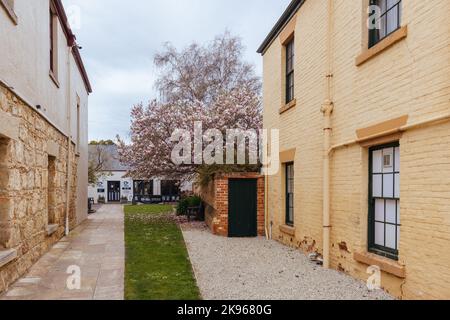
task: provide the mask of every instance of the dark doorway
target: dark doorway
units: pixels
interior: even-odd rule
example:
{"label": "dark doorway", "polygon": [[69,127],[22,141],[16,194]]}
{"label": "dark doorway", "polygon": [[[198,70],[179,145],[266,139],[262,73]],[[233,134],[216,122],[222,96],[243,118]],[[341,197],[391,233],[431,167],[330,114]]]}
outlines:
{"label": "dark doorway", "polygon": [[245,179],[233,180],[233,179],[229,181],[229,216],[228,218],[229,228],[228,232],[230,237],[257,237],[257,180],[253,179]]}
{"label": "dark doorway", "polygon": [[47,205],[48,211],[48,225],[57,224],[56,213],[57,212],[56,203],[56,158],[48,155],[48,182],[47,197],[48,207]]}
{"label": "dark doorway", "polygon": [[[10,145],[11,141],[0,136],[0,193],[5,195],[9,191],[10,171],[9,167],[10,163],[9,150],[11,150]],[[11,200],[2,199],[0,213],[0,251],[4,248],[9,248],[9,244],[11,236],[11,221],[9,218],[8,212],[11,210],[12,202]]]}
{"label": "dark doorway", "polygon": [[121,196],[120,189],[120,181],[108,181],[108,202],[120,202],[120,194]]}

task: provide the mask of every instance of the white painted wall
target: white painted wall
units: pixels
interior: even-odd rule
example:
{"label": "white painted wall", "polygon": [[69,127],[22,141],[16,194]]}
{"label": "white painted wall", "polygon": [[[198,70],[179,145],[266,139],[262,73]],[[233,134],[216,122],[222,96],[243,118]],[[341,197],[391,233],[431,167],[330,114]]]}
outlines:
{"label": "white painted wall", "polygon": [[[125,195],[130,203],[133,199],[134,187],[134,180],[142,180],[144,179],[139,179],[125,178],[126,172],[120,171],[115,171],[113,172],[109,172],[104,175],[100,177],[99,181],[96,186],[89,185],[88,190],[88,197],[94,199],[94,203],[97,204],[99,196],[104,196],[107,204],[108,200],[108,182],[117,181],[121,181],[121,197]],[[150,179],[153,180],[153,195],[157,196],[161,196],[161,180],[157,179]],[[125,182],[132,188],[129,190],[124,190],[126,187]],[[100,189],[104,189],[105,193],[99,193],[98,190]]]}
{"label": "white painted wall", "polygon": [[195,183],[191,182],[185,182],[183,183],[182,183],[180,187],[182,193],[183,192],[193,192],[193,184]]}
{"label": "white painted wall", "polygon": [[[72,54],[70,54],[62,27],[58,20],[58,80],[60,85],[59,89],[49,76],[50,65],[49,50],[50,45],[49,28],[49,0],[15,0],[14,10],[18,18],[18,26],[13,23],[3,8],[0,6],[0,80],[8,85],[28,103],[34,106],[41,104],[42,108],[39,112],[65,135],[71,134],[73,142],[77,142],[77,95],[80,100],[80,137],[77,191],[77,222],[79,223],[87,217],[87,193],[86,186],[88,182],[88,93]],[[68,127],[68,113],[66,108],[70,102],[71,126],[70,134]],[[70,89],[68,92],[69,78],[69,64],[70,66]]]}
{"label": "white painted wall", "polygon": [[[101,196],[105,197],[106,203],[108,199],[108,182],[115,181],[120,181],[121,185],[120,187],[121,191],[121,197],[126,196],[130,202],[132,201],[133,189],[133,180],[130,178],[124,178],[127,172],[118,171],[112,172],[105,173],[105,175],[100,178],[98,182],[95,186],[90,185],[88,189],[88,197],[93,198],[95,203],[98,203],[98,197]],[[128,186],[130,186],[131,190],[124,190],[125,187],[125,183],[128,183]],[[105,193],[99,193],[98,190],[100,189],[104,189]]]}

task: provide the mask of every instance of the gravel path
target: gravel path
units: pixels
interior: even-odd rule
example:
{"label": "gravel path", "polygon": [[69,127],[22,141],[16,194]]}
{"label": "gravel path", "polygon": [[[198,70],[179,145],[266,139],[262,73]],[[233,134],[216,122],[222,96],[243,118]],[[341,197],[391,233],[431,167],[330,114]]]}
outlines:
{"label": "gravel path", "polygon": [[208,230],[196,227],[183,227],[183,232],[191,260],[203,298],[207,300],[322,300],[352,300],[393,299],[382,291],[369,292],[364,283],[336,271],[325,270],[309,261],[307,257],[299,251],[284,246],[274,241],[268,241],[264,238],[242,239],[231,239],[214,236]]}

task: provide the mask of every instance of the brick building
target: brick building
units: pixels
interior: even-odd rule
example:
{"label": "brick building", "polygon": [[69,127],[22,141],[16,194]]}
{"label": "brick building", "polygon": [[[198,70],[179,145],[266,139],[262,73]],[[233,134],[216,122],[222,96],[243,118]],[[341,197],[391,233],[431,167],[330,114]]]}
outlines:
{"label": "brick building", "polygon": [[0,0],[0,214],[0,292],[6,290],[8,286],[22,275],[55,243],[87,217],[88,149],[88,95],[92,90],[73,34],[68,24],[67,17],[60,0],[37,1],[19,0]]}
{"label": "brick building", "polygon": [[[328,0],[324,1],[294,0],[258,50],[264,57],[264,128],[280,130],[280,172],[266,180],[268,226],[274,239],[309,252],[317,252],[323,256],[324,265],[364,280],[371,276],[367,267],[376,266],[381,269],[381,286],[395,297],[410,299],[450,299],[450,46],[449,1]],[[380,10],[373,27],[367,19],[377,11],[369,11],[369,5],[376,5]]]}
{"label": "brick building", "polygon": [[265,216],[264,197],[265,193],[264,188],[264,177],[258,173],[246,172],[236,172],[234,173],[226,173],[216,174],[214,178],[208,186],[200,187],[197,191],[201,196],[205,206],[205,221],[213,234],[226,237],[248,237],[265,236]]}

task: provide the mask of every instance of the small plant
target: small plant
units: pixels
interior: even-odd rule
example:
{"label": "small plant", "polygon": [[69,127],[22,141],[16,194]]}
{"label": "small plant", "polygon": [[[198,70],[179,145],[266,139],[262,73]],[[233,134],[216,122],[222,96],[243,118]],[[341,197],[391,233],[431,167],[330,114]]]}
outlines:
{"label": "small plant", "polygon": [[128,198],[124,196],[122,197],[121,198],[121,204],[127,204],[128,202]]}
{"label": "small plant", "polygon": [[177,215],[181,216],[182,215],[186,215],[187,213],[188,208],[193,207],[198,207],[200,206],[202,201],[200,197],[196,196],[189,196],[191,197],[186,197],[179,201],[177,208]]}
{"label": "small plant", "polygon": [[188,198],[184,198],[180,200],[177,206],[177,215],[180,216],[185,215],[187,212],[189,206],[188,203]]}
{"label": "small plant", "polygon": [[99,196],[98,199],[98,203],[103,204],[107,203],[106,202],[105,197],[103,196]]}

